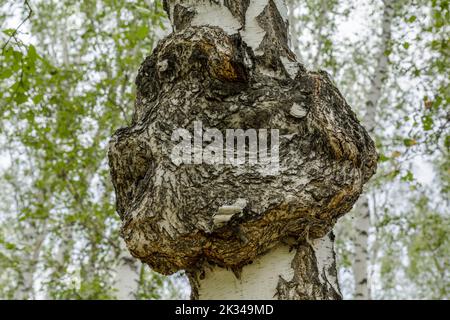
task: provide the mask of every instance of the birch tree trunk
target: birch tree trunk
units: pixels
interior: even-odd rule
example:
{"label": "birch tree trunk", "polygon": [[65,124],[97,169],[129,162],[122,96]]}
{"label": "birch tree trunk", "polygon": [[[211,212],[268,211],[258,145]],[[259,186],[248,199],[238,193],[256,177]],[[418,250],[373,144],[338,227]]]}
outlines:
{"label": "birch tree trunk", "polygon": [[209,265],[200,271],[189,275],[192,291],[192,299],[199,299],[224,300],[257,299],[270,300],[274,299],[287,300],[329,300],[342,299],[338,282],[335,263],[334,242],[334,235],[331,233],[322,238],[303,243],[294,249],[282,244],[272,249],[264,255],[259,257],[251,264],[244,266],[239,274],[227,269]]}
{"label": "birch tree trunk", "polygon": [[[19,284],[15,295],[15,299],[22,300],[31,300],[36,298],[35,295],[34,285],[35,283],[35,275],[37,267],[38,261],[42,246],[47,234],[45,230],[42,231],[37,228],[33,226],[28,226],[24,233],[26,239],[28,240],[33,239],[31,252],[25,256],[24,260],[24,267],[21,273],[21,280]],[[43,228],[45,229],[45,223]]]}
{"label": "birch tree trunk", "polygon": [[122,250],[118,260],[118,264],[116,267],[116,279],[115,288],[117,291],[117,299],[122,300],[132,300],[136,299],[137,292],[139,283],[140,263],[135,259],[131,256],[127,250],[125,243],[122,240],[120,244]]}
{"label": "birch tree trunk", "polygon": [[301,52],[300,53],[299,35],[296,22],[295,11],[297,3],[297,0],[287,0],[287,3],[289,15],[289,21],[290,41],[290,45],[297,58],[298,61],[302,63],[304,62]]}
{"label": "birch tree trunk", "polygon": [[[117,210],[123,222],[122,235],[132,255],[140,259],[158,272],[169,275],[184,269],[190,278],[193,299],[340,299],[333,247],[334,237],[331,231],[338,218],[349,211],[361,193],[362,187],[375,172],[377,156],[373,142],[327,74],[308,71],[298,61],[288,46],[288,18],[286,4],[281,0],[212,1],[192,0],[166,0],[164,6],[176,31],[162,40],[142,65],[136,80],[137,96],[132,125],[117,131],[109,143],[109,163],[117,200]],[[224,144],[223,133],[232,131],[231,139]],[[242,151],[245,156],[243,164],[237,157]],[[238,135],[239,129],[243,134],[243,140]],[[266,138],[270,131],[270,145]]]}
{"label": "birch tree trunk", "polygon": [[352,266],[355,286],[354,293],[354,298],[358,300],[366,300],[370,299],[369,284],[369,269],[368,271],[369,247],[368,239],[370,228],[370,215],[369,204],[367,196],[363,195],[357,203],[355,207],[356,217],[354,224],[355,232],[355,238],[353,239],[354,247],[354,260]]}
{"label": "birch tree trunk", "polygon": [[70,264],[70,259],[71,251],[73,248],[73,243],[72,239],[73,235],[71,229],[64,231],[64,234],[61,238],[61,243],[59,243],[57,251],[50,269],[52,271],[49,278],[50,285],[47,289],[44,296],[44,300],[50,300],[54,299],[53,293],[51,289],[53,282],[60,282],[66,269],[66,266]]}
{"label": "birch tree trunk", "polygon": [[[371,224],[369,200],[369,195],[363,195],[356,205],[355,234],[354,244],[355,254],[353,265],[353,270],[355,287],[354,298],[364,300],[370,299],[369,275],[368,262],[370,258],[368,238]],[[381,42],[376,62],[376,67],[367,96],[366,105],[366,115],[364,119],[365,125],[370,135],[374,136],[375,134],[377,107],[382,94],[382,90],[383,84],[387,77],[388,67],[388,56],[385,54],[390,46],[391,38],[391,28],[394,15],[393,0],[383,0],[383,9]]]}

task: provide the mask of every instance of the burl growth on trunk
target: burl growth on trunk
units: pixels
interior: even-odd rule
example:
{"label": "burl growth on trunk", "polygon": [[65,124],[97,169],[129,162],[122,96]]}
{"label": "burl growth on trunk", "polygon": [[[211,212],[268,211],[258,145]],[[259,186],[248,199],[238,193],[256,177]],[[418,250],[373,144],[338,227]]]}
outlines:
{"label": "burl growth on trunk", "polygon": [[[160,273],[170,274],[180,270],[195,270],[205,262],[237,270],[280,243],[296,243],[325,236],[333,227],[337,219],[350,210],[362,191],[362,187],[375,172],[377,156],[373,142],[343,97],[325,72],[309,72],[298,62],[288,46],[286,14],[279,6],[279,1],[173,1],[165,1],[165,8],[176,30],[160,42],[152,54],[143,62],[136,80],[137,96],[132,125],[117,131],[112,138],[109,147],[109,161],[117,198],[117,209],[123,222],[122,234],[131,253]],[[191,165],[174,161],[173,151],[180,143],[172,136],[180,127],[195,136],[194,122],[202,124],[203,128],[215,128],[226,137],[226,129],[254,130],[260,132],[278,130],[278,163],[268,165],[264,162],[237,164],[201,162],[195,161],[198,150],[192,147],[193,159]],[[266,146],[274,153],[277,146],[273,143]],[[245,153],[250,154],[251,145],[247,140]],[[212,142],[203,140],[203,150]]]}

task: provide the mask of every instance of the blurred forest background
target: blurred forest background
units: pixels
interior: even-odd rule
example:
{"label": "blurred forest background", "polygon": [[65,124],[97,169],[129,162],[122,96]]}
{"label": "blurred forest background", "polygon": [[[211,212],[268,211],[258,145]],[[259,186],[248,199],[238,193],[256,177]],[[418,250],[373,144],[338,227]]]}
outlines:
{"label": "blurred forest background", "polygon": [[[131,120],[134,100],[134,79],[140,64],[160,39],[172,30],[159,0],[0,0],[0,299],[170,299],[189,298],[189,288],[183,273],[165,278],[129,257],[119,237],[120,220],[115,211],[115,201],[106,158],[106,147],[111,133]],[[346,299],[364,298],[379,299],[450,299],[450,113],[450,16],[448,0],[288,0],[292,46],[300,60],[310,69],[323,69],[328,72],[375,139],[380,155],[379,170],[352,212],[342,219],[336,228],[338,265],[341,288]]]}

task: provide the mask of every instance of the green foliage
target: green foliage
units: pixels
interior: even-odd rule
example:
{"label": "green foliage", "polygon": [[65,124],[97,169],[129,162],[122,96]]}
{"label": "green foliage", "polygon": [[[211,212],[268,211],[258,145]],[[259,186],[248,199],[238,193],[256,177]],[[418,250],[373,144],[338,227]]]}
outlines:
{"label": "green foliage", "polygon": [[[388,293],[394,289],[393,285],[406,280],[392,280],[399,276],[399,265],[397,256],[402,255],[402,251],[406,249],[407,257],[401,264],[404,268],[406,279],[416,284],[414,292],[409,293],[409,297],[417,299],[440,299],[448,297],[450,293],[450,283],[448,282],[450,258],[450,237],[448,231],[450,227],[450,217],[439,210],[434,209],[427,196],[423,195],[416,200],[410,199],[413,203],[412,211],[402,212],[394,219],[379,225],[380,232],[389,245],[383,255],[381,271],[384,289]],[[396,231],[392,231],[394,226]]]}
{"label": "green foliage", "polygon": [[[450,92],[449,30],[450,26],[449,0],[409,1],[411,0],[393,1],[394,19],[391,27],[392,39],[383,53],[388,59],[388,71],[383,77],[380,99],[377,106],[370,106],[365,103],[374,78],[374,71],[378,67],[376,59],[380,49],[383,1],[333,1],[327,8],[331,9],[324,15],[316,8],[324,8],[320,0],[311,0],[304,3],[294,1],[300,9],[297,19],[302,57],[307,65],[326,69],[331,75],[344,96],[356,111],[362,122],[366,121],[367,107],[376,107],[375,139],[379,155],[379,168],[367,191],[373,202],[371,210],[372,227],[370,231],[370,271],[374,286],[371,294],[375,298],[449,298],[449,293],[441,288],[449,285],[449,278],[440,278],[441,284],[431,281],[436,273],[422,263],[435,264],[431,259],[420,258],[433,256],[433,249],[423,240],[423,246],[414,245],[411,239],[420,244],[425,233],[430,241],[431,233],[450,229],[446,223],[450,207],[448,203],[450,167],[448,157],[450,120],[449,116]],[[347,275],[352,273],[354,227],[351,220],[352,216],[346,216],[340,223],[336,245],[341,275]],[[433,167],[427,175],[435,177],[431,186],[421,183],[424,175],[421,171],[424,162]],[[345,297],[352,297],[353,283],[346,280],[341,282]],[[418,198],[429,199],[429,205],[420,207]],[[413,223],[420,224],[421,232],[413,233]],[[446,260],[442,252],[435,258],[441,263]],[[413,263],[418,267],[414,270],[424,273],[419,276],[413,272]],[[323,32],[317,32],[323,24],[327,26]]]}
{"label": "green foliage", "polygon": [[[41,280],[36,293],[30,287],[27,294],[13,293],[18,298],[48,297],[60,299],[108,299],[114,297],[114,266],[119,255],[118,240],[119,221],[114,206],[113,192],[106,160],[106,145],[111,134],[130,119],[134,97],[133,80],[140,64],[151,51],[162,29],[164,16],[161,3],[140,0],[132,1],[49,1],[32,2],[33,14],[20,29],[3,28],[4,44],[0,57],[1,68],[0,75],[0,132],[5,139],[0,141],[0,160],[10,158],[10,164],[4,172],[2,185],[9,186],[11,191],[2,195],[3,201],[12,201],[0,220],[0,225],[4,225],[4,239],[0,244],[0,263],[5,266],[2,272],[8,276],[0,276],[0,297],[10,296],[13,282],[26,286],[28,273]],[[18,3],[0,5],[0,10],[23,10],[23,18],[30,13]],[[154,281],[165,282],[164,278],[153,274]],[[3,261],[12,259],[22,263],[10,264]]]}

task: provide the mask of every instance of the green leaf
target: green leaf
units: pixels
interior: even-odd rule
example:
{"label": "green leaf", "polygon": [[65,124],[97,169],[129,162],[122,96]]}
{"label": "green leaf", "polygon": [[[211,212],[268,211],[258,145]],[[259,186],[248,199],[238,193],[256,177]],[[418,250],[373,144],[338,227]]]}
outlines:
{"label": "green leaf", "polygon": [[27,55],[28,60],[31,61],[35,61],[38,57],[38,53],[37,55],[36,49],[33,45],[29,45]]}
{"label": "green leaf", "polygon": [[11,28],[7,29],[6,29],[2,31],[2,32],[8,36],[11,36],[9,37],[13,36],[16,30]]}
{"label": "green leaf", "polygon": [[13,75],[13,71],[10,69],[5,69],[0,72],[0,79],[6,79],[12,76]]}
{"label": "green leaf", "polygon": [[136,33],[137,38],[140,39],[144,39],[147,35],[149,30],[147,26],[148,25],[141,25],[143,26],[139,27]]}
{"label": "green leaf", "polygon": [[408,170],[408,172],[400,179],[403,181],[408,182],[412,182],[414,179],[413,173],[412,172]]}
{"label": "green leaf", "polygon": [[417,144],[417,141],[413,139],[407,138],[403,140],[404,145],[407,147],[411,147]]}
{"label": "green leaf", "polygon": [[412,22],[416,21],[417,17],[414,15],[412,15],[408,20],[409,23],[414,23]]}
{"label": "green leaf", "polygon": [[434,99],[433,107],[437,109],[442,104],[443,100],[441,96],[436,96],[435,101]]}
{"label": "green leaf", "polygon": [[446,148],[450,148],[450,135],[447,135],[445,138],[444,144]]}
{"label": "green leaf", "polygon": [[5,242],[5,248],[8,250],[14,250],[16,249],[16,245],[12,243],[7,242],[6,244]]}
{"label": "green leaf", "polygon": [[39,95],[34,96],[32,100],[35,105],[39,103],[41,100],[42,102],[43,96],[42,94],[37,94]]}
{"label": "green leaf", "polygon": [[391,159],[384,154],[380,154],[379,159],[380,162],[385,162],[390,160]]}
{"label": "green leaf", "polygon": [[140,14],[147,15],[152,15],[152,11],[146,8],[141,6],[135,5],[136,11],[140,13]]}
{"label": "green leaf", "polygon": [[19,92],[15,95],[14,100],[18,105],[25,103],[28,99],[28,96],[22,92]]}
{"label": "green leaf", "polygon": [[434,123],[434,122],[431,116],[429,115],[425,115],[427,116],[422,117],[422,122],[423,128],[425,131],[429,131],[432,130]]}

